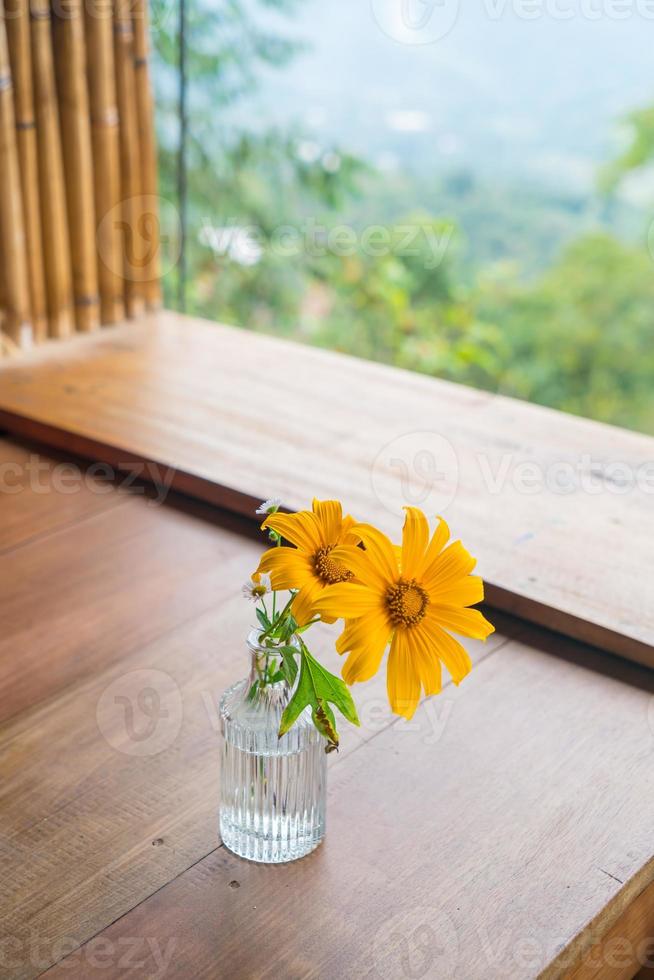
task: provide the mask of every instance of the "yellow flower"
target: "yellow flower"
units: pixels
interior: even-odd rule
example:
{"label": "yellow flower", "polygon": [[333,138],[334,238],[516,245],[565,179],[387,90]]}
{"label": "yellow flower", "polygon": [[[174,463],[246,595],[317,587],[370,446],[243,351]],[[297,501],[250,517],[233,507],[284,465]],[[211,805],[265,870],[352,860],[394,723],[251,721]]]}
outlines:
{"label": "yellow flower", "polygon": [[[484,640],[495,630],[479,611],[468,607],[484,599],[482,578],[470,574],[476,562],[458,541],[445,547],[451,534],[442,518],[430,540],[428,521],[419,509],[407,506],[401,551],[382,533],[370,525],[356,525],[354,530],[360,537],[366,550],[357,549],[354,557],[348,555],[348,563],[355,576],[354,581],[334,585],[324,590],[315,603],[316,610],[323,615],[346,619],[345,628],[337,642],[338,653],[350,652],[342,672],[347,684],[370,679],[378,671],[387,643],[391,642],[387,671],[387,688],[392,711],[408,718],[412,717],[420,697],[421,685],[427,696],[441,691],[441,662],[446,666],[455,684],[459,683],[471,669],[471,661],[464,647],[446,631]],[[341,549],[334,549],[332,560],[341,560]]]}
{"label": "yellow flower", "polygon": [[[274,547],[264,553],[257,569],[257,573],[270,573],[274,590],[299,589],[291,607],[293,615],[301,626],[309,621],[314,613],[313,600],[327,585],[346,582],[353,577],[347,560],[357,552],[358,535],[351,532],[355,522],[351,516],[343,517],[341,503],[337,501],[320,501],[313,499],[313,511],[301,511],[290,515],[275,513],[266,518],[261,526],[275,531],[294,547]],[[336,560],[332,555],[335,548],[339,548],[339,556]]]}

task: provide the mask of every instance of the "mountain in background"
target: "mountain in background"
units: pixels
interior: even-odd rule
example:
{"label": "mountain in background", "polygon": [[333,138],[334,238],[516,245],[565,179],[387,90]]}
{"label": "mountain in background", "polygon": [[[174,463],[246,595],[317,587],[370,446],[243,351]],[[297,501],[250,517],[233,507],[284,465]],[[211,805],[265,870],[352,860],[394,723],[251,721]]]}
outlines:
{"label": "mountain in background", "polygon": [[[651,54],[654,23],[637,12],[636,0],[624,19],[585,19],[576,0],[544,0],[544,6],[575,13],[570,19],[555,19],[544,11],[540,19],[528,20],[517,16],[515,5],[496,0],[462,1],[456,22],[446,36],[432,43],[410,44],[389,38],[380,25],[384,12],[401,6],[375,0],[308,0],[297,5],[290,32],[307,47],[286,70],[268,72],[250,105],[257,118],[280,123],[298,121],[321,142],[335,140],[384,169],[403,168],[424,171],[470,168],[481,175],[531,178],[567,190],[591,190],[598,165],[620,149],[620,120],[629,110],[650,100],[654,89]],[[584,0],[585,9],[612,9],[608,0]],[[434,9],[439,17],[454,0],[443,0]],[[425,0],[413,0],[417,17]]]}

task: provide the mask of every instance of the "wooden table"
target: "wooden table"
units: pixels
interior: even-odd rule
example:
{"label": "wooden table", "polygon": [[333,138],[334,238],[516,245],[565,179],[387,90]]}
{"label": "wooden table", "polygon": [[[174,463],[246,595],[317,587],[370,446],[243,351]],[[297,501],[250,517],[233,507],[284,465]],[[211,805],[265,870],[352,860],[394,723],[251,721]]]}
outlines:
{"label": "wooden table", "polygon": [[455,532],[473,547],[493,606],[654,667],[654,438],[420,375],[164,311],[118,328],[43,346],[32,354],[0,366],[0,424],[10,430],[165,481],[184,492],[250,516],[258,501],[276,495],[290,508],[305,507],[312,496],[340,498],[359,519],[372,520],[393,534],[407,500],[448,518]]}
{"label": "wooden table", "polygon": [[[139,486],[120,487],[71,458],[0,438],[0,977],[28,977],[306,978],[480,978],[630,978],[653,950],[654,908],[654,680],[651,671],[494,611],[497,633],[484,645],[471,646],[476,667],[464,684],[422,704],[411,724],[388,715],[381,677],[355,690],[363,727],[345,732],[342,751],[331,758],[327,840],[312,856],[288,866],[268,867],[244,862],[220,845],[217,828],[219,761],[216,703],[222,689],[245,672],[244,638],[251,612],[238,593],[260,550],[250,522],[171,493],[163,504]],[[154,692],[157,710],[143,711],[143,691]],[[338,667],[324,635],[324,654]]]}

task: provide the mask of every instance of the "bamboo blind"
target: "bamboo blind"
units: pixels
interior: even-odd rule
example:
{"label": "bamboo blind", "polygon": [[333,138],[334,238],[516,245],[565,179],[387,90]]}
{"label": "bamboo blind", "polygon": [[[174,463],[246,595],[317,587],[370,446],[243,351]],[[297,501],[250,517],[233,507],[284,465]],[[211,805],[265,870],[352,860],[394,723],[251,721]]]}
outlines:
{"label": "bamboo blind", "polygon": [[0,0],[0,295],[0,357],[50,337],[65,337],[76,331],[90,331],[160,305],[156,150],[148,62],[147,0]]}

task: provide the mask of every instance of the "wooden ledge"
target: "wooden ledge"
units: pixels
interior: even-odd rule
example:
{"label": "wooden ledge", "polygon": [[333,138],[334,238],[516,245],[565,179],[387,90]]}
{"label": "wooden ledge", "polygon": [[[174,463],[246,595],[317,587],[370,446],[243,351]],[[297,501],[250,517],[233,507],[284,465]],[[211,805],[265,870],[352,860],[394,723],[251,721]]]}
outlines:
{"label": "wooden ledge", "polygon": [[540,407],[369,362],[162,311],[135,323],[43,347],[0,367],[0,426],[64,449],[105,461],[221,506],[252,516],[255,502],[274,494],[289,508],[305,507],[312,497],[340,497],[348,510],[397,534],[402,502],[414,502],[446,517],[456,537],[461,537],[478,557],[491,605],[653,667],[654,663],[654,605],[651,601],[654,561],[654,439]]}
{"label": "wooden ledge", "polygon": [[[2,964],[14,980],[124,978],[130,953],[139,976],[194,977],[344,977],[422,975],[469,980],[626,980],[652,960],[654,916],[652,769],[654,672],[495,612],[497,631],[485,645],[466,640],[475,668],[459,689],[447,681],[439,698],[422,700],[411,723],[392,716],[387,704],[385,670],[354,691],[362,726],[342,726],[341,752],[330,755],[328,836],[314,855],[279,869],[240,860],[219,844],[216,819],[219,749],[216,707],[221,692],[244,672],[243,637],[252,609],[240,596],[240,586],[264,546],[254,524],[172,493],[160,507],[138,487],[98,486],[92,468],[65,493],[61,456],[34,458],[35,448],[0,439],[0,508],[0,753],[3,759],[0,816],[0,925]],[[318,628],[311,646],[330,670],[341,669],[332,630]],[[137,707],[142,690],[153,686],[162,699],[156,717]],[[37,462],[38,482],[27,467]]]}

